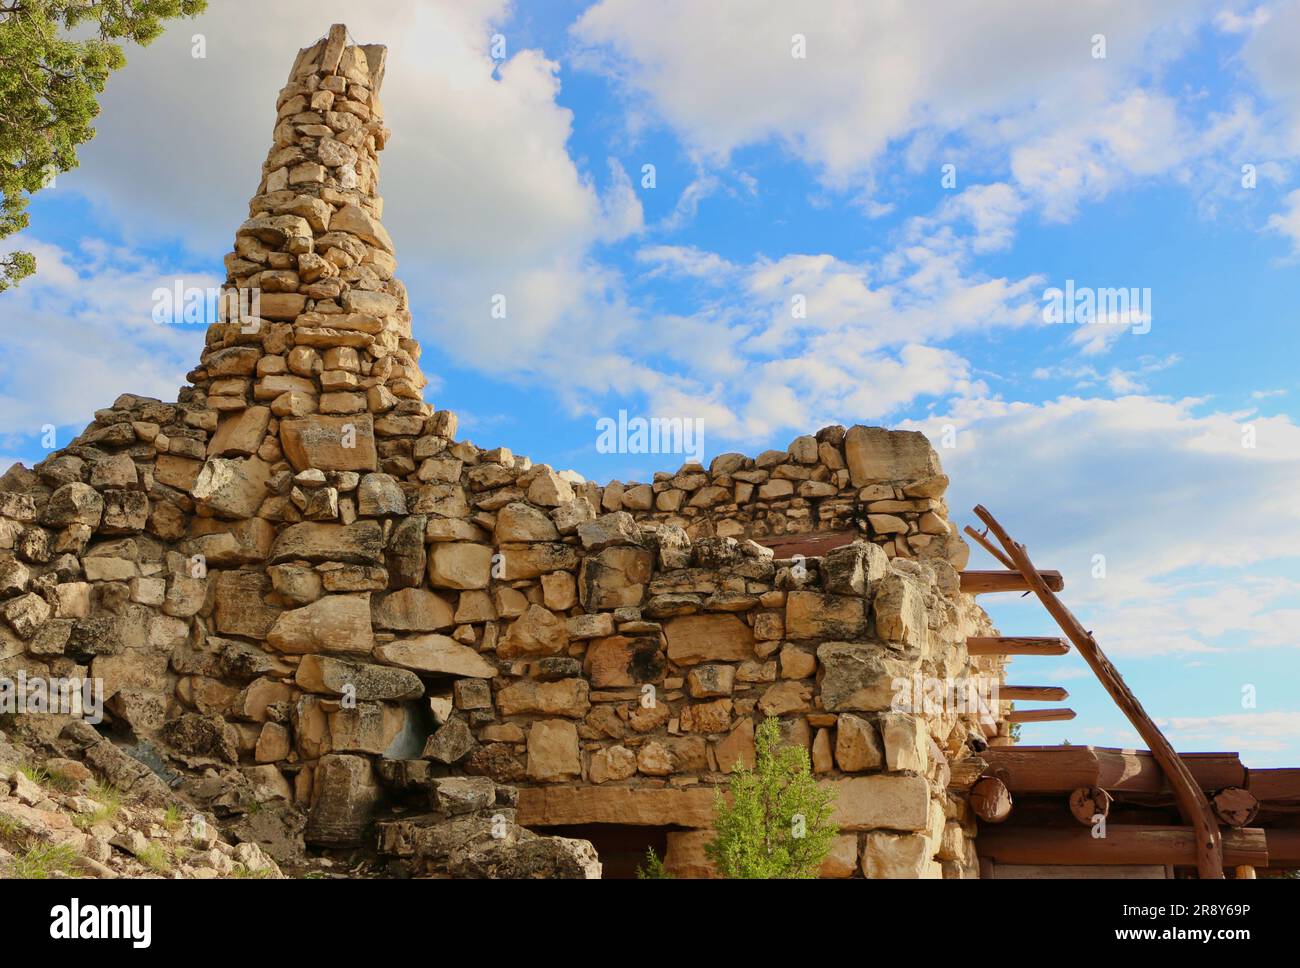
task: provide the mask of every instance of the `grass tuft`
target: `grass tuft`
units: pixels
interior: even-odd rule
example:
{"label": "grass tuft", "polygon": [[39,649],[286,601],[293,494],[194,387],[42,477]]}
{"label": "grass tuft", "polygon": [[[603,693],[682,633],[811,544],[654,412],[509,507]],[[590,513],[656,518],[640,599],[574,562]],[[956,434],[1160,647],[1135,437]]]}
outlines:
{"label": "grass tuft", "polygon": [[18,879],[48,879],[57,873],[68,873],[74,865],[78,855],[72,847],[66,844],[53,845],[41,844],[29,848],[15,857],[11,865],[9,876]]}

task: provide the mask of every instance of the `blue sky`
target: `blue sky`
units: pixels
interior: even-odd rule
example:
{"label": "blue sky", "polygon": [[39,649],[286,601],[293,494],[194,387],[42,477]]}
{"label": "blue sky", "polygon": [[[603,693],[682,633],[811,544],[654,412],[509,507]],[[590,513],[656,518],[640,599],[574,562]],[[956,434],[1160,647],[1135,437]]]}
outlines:
{"label": "blue sky", "polygon": [[[412,298],[432,403],[459,411],[463,436],[604,480],[646,480],[670,460],[596,452],[596,420],[619,412],[703,419],[707,454],[762,451],[834,421],[923,429],[941,450],[954,521],[967,524],[973,504],[987,504],[1041,563],[1066,573],[1065,595],[1181,749],[1238,749],[1251,766],[1300,765],[1300,432],[1296,401],[1300,262],[1300,2],[986,3],[974,19],[967,4],[747,1],[374,3],[214,0],[202,19],[174,27],[109,83],[95,141],[81,151],[81,167],[35,198],[22,244],[38,252],[40,273],[0,302],[0,462],[41,459],[40,428],[55,424],[61,446],[124,390],[172,398],[202,344],[198,328],[153,324],[151,292],[160,285],[214,286],[270,141],[275,97],[297,50],[343,19],[359,41],[391,45],[384,100],[393,137],[383,158],[386,218]],[[1014,681],[1067,686],[1077,721],[1025,728],[1024,741],[1135,745],[1137,738],[1077,658],[1019,660]],[[1043,323],[1044,292],[1065,282],[1149,293],[1149,315],[1082,325]],[[1049,620],[1032,602],[985,600],[1004,633],[1051,634]],[[495,293],[509,298],[505,321],[488,313]],[[807,319],[791,318],[793,296],[807,299]],[[491,59],[492,35],[505,38],[506,59]]]}

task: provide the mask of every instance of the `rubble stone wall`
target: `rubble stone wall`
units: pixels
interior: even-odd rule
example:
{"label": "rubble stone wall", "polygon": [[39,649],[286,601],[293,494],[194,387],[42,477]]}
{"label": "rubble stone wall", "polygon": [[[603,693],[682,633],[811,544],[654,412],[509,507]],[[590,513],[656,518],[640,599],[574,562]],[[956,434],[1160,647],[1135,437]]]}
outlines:
{"label": "rubble stone wall", "polygon": [[712,536],[766,538],[852,530],[879,546],[891,557],[946,560],[959,570],[967,564],[969,549],[950,524],[944,494],[949,482],[929,441],[919,432],[890,431],[883,428],[828,426],[816,433],[797,437],[786,450],[769,450],[753,458],[730,452],[714,458],[708,468],[688,462],[675,472],[657,472],[652,483],[611,482],[601,490],[601,507],[606,511],[626,510],[639,520],[678,524],[693,538]]}
{"label": "rubble stone wall", "polygon": [[[260,292],[260,316],[212,324],[200,362],[174,404],[124,394],[72,443],[30,470],[16,465],[0,481],[0,675],[102,679],[111,731],[154,743],[177,770],[239,772],[263,799],[302,807],[308,844],[345,847],[372,835],[374,816],[392,796],[427,798],[436,825],[381,823],[378,842],[394,855],[449,854],[448,818],[484,826],[504,815],[527,857],[461,856],[461,870],[535,871],[551,847],[518,828],[607,822],[675,827],[669,859],[680,872],[703,872],[698,831],[711,823],[714,787],[753,756],[753,729],[760,716],[779,716],[787,740],[808,747],[816,773],[835,787],[841,835],[826,873],[836,876],[974,876],[973,825],[961,798],[948,795],[948,770],[981,734],[971,715],[894,709],[899,681],[1000,674],[995,660],[967,658],[964,637],[989,631],[987,616],[958,589],[966,548],[948,523],[939,460],[921,435],[835,426],[753,459],[733,454],[657,476],[652,484],[599,486],[510,453],[458,440],[455,414],[426,404],[407,298],[382,218],[377,155],[388,139],[380,101],[384,48],[350,46],[338,30],[300,53],[278,102],[273,147],[227,263],[227,289]],[[856,527],[864,538],[819,558],[782,560],[749,537]],[[599,865],[580,851],[563,862],[588,874]]]}

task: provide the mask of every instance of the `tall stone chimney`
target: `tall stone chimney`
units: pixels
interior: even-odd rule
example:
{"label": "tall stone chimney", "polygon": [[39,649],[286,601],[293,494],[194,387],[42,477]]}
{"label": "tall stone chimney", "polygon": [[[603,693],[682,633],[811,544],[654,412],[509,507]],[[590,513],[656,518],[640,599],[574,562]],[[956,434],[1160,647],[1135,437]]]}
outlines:
{"label": "tall stone chimney", "polygon": [[[200,483],[196,498],[222,517],[256,514],[254,507],[235,506],[246,480],[249,504],[269,466],[284,458],[295,472],[356,473],[382,470],[402,479],[415,470],[412,438],[423,433],[432,410],[421,398],[427,381],[420,370],[405,287],[395,276],[394,246],[382,222],[378,156],[389,136],[379,95],[385,72],[386,47],[350,44],[345,25],[333,25],[327,37],[300,51],[278,99],[273,141],[248,218],[236,232],[234,251],[227,255],[221,321],[210,328],[200,367],[188,376],[219,421],[205,456],[247,462],[218,465],[218,475]],[[310,520],[333,520],[349,511],[337,508],[337,487],[314,491],[301,511]],[[305,497],[274,486],[285,500]]]}

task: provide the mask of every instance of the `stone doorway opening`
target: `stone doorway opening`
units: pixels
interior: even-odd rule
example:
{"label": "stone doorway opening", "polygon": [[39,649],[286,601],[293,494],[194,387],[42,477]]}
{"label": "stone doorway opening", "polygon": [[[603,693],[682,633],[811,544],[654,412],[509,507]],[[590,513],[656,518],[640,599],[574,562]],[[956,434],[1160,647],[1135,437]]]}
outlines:
{"label": "stone doorway opening", "polygon": [[635,879],[637,866],[644,866],[647,849],[653,849],[661,861],[667,852],[668,834],[679,828],[610,824],[587,824],[545,828],[545,835],[589,840],[595,848],[602,864],[602,879]]}

